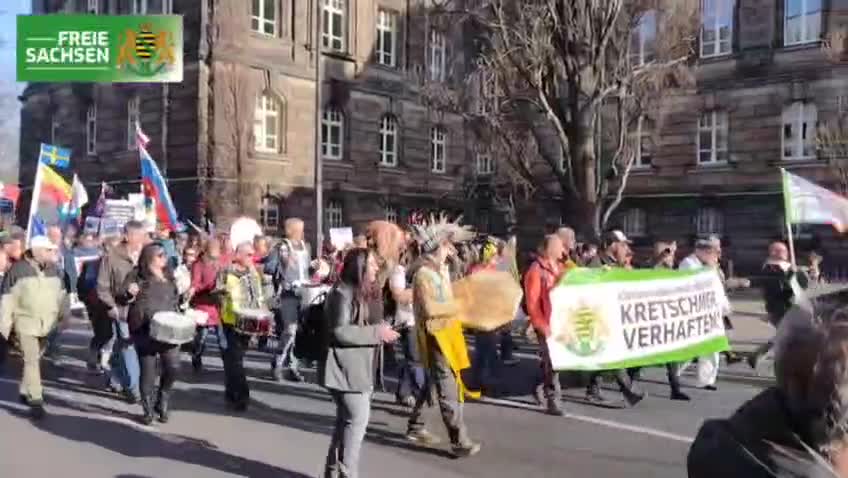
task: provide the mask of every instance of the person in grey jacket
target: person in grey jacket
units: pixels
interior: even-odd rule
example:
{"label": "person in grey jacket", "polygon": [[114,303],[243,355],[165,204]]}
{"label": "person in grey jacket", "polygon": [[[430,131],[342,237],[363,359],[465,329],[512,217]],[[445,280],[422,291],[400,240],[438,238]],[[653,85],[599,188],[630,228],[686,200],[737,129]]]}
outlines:
{"label": "person in grey jacket", "polygon": [[376,257],[366,249],[355,249],[346,256],[339,283],[330,292],[325,303],[325,316],[327,321],[326,358],[319,362],[318,373],[320,384],[329,390],[336,405],[336,420],[325,467],[325,477],[354,478],[358,476],[358,466],[360,451],[370,416],[370,402],[373,391],[376,349],[382,344],[396,341],[400,335],[386,323],[368,324],[368,302],[365,296],[369,286],[376,281],[378,268]]}

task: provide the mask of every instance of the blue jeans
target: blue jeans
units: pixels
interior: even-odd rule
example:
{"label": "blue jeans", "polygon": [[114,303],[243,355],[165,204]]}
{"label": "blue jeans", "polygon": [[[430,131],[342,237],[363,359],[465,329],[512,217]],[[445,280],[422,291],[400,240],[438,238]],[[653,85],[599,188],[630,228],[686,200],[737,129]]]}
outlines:
{"label": "blue jeans", "polygon": [[396,393],[397,399],[403,399],[407,397],[417,397],[426,384],[426,378],[425,371],[420,361],[420,356],[418,349],[416,330],[414,326],[412,327],[406,327],[400,330],[400,344],[405,358],[400,371]]}
{"label": "blue jeans", "polygon": [[497,346],[497,342],[499,333],[495,332],[479,332],[476,334],[474,356],[474,366],[475,376],[479,385],[483,385],[490,381],[495,373],[498,361]]}
{"label": "blue jeans", "polygon": [[279,342],[279,346],[274,358],[273,367],[281,370],[287,369],[297,373],[299,366],[299,362],[294,352],[294,346],[299,324],[300,304],[300,298],[291,293],[284,292],[279,302],[279,309],[275,311],[276,332]]}
{"label": "blue jeans", "polygon": [[139,386],[140,366],[138,356],[135,348],[131,340],[127,323],[123,321],[114,321],[113,326],[115,340],[110,360],[111,372],[110,383],[113,387],[120,388],[126,393],[130,393],[136,397],[140,395]]}

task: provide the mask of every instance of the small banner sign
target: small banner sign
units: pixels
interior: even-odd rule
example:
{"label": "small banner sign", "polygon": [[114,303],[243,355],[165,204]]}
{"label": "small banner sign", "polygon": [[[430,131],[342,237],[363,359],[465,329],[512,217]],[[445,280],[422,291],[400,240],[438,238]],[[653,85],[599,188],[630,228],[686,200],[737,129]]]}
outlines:
{"label": "small banner sign", "polygon": [[114,83],[137,82],[181,82],[183,78],[183,29],[182,16],[174,15],[124,16],[96,15],[18,15],[17,20],[17,82],[105,82]]}
{"label": "small banner sign", "polygon": [[553,366],[556,370],[597,370],[620,369],[686,361],[696,357],[726,350],[729,346],[722,319],[731,309],[718,273],[706,269],[694,271],[602,269],[575,269],[568,272],[559,285],[551,291],[551,335],[547,341]]}

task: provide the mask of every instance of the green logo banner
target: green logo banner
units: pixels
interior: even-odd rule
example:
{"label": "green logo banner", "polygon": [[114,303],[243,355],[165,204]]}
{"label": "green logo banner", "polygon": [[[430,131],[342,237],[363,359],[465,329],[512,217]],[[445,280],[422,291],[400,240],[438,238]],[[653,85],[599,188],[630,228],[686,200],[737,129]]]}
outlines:
{"label": "green logo banner", "polygon": [[17,20],[17,82],[102,82],[119,83],[142,82],[181,82],[183,78],[183,32],[182,15],[119,16],[93,15],[18,15]]}
{"label": "green logo banner", "polygon": [[547,344],[553,367],[559,370],[601,370],[627,368],[686,361],[698,356],[713,354],[729,348],[722,317],[730,313],[730,305],[718,274],[713,270],[706,269],[690,271],[602,269],[576,269],[568,272],[560,284],[551,291],[551,332]]}

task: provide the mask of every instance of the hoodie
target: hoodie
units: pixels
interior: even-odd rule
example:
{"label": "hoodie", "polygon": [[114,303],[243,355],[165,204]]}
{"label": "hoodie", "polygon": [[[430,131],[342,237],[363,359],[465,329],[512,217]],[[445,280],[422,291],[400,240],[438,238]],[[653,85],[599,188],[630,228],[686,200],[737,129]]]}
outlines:
{"label": "hoodie", "polygon": [[701,427],[689,451],[687,463],[688,478],[836,478],[826,461],[804,444],[795,432],[781,392],[774,387],[764,391],[743,405],[728,419],[707,420]]}

